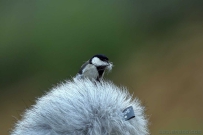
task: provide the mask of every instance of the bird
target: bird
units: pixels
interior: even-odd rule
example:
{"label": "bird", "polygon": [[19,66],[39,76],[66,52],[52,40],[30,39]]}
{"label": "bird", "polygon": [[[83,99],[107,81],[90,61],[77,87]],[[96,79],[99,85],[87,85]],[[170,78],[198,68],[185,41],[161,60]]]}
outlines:
{"label": "bird", "polygon": [[79,71],[76,75],[74,79],[82,79],[87,78],[91,80],[101,81],[103,78],[105,71],[106,70],[111,71],[113,66],[112,62],[110,62],[108,57],[102,54],[97,54],[93,56],[87,61],[82,65]]}

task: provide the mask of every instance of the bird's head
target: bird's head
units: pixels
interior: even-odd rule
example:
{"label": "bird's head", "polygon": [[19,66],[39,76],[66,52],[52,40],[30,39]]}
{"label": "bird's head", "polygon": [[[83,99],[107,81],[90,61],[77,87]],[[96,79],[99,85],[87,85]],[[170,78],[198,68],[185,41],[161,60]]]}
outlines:
{"label": "bird's head", "polygon": [[113,65],[105,55],[101,54],[96,54],[98,55],[94,55],[89,61],[89,63],[94,65],[100,70],[105,70],[106,69],[110,71],[111,70]]}

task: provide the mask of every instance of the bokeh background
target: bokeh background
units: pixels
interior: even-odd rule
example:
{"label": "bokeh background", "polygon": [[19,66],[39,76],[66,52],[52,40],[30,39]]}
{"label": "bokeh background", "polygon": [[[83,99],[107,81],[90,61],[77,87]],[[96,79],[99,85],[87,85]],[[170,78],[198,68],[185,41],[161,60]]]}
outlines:
{"label": "bokeh background", "polygon": [[134,96],[138,97],[146,108],[146,113],[151,121],[149,126],[151,134],[158,135],[160,130],[199,130],[203,135],[203,25],[203,1],[199,0],[181,0],[125,1],[47,1],[34,0],[36,1],[0,1],[0,135],[7,135],[14,124],[20,118],[23,111],[35,103],[36,98],[41,97],[43,94],[62,81],[69,79],[77,73],[81,65],[93,55],[99,53],[106,54],[115,65],[112,72],[104,77],[111,80],[118,85],[126,86]]}

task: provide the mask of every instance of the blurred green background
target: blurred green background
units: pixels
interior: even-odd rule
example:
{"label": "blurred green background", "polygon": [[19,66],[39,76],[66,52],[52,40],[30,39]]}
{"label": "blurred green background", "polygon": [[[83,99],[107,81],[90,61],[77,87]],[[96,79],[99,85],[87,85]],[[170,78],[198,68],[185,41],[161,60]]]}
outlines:
{"label": "blurred green background", "polygon": [[123,85],[127,87],[134,96],[138,97],[146,107],[146,113],[149,117],[150,121],[150,133],[156,135],[161,130],[200,130],[203,135],[203,29],[203,1],[199,0],[181,0],[127,1],[36,1],[0,1],[0,135],[7,135],[9,131],[25,109],[34,104],[36,99],[62,81],[69,79],[77,73],[81,65],[93,55],[99,53],[107,55],[114,64],[113,72],[104,76],[118,85]]}

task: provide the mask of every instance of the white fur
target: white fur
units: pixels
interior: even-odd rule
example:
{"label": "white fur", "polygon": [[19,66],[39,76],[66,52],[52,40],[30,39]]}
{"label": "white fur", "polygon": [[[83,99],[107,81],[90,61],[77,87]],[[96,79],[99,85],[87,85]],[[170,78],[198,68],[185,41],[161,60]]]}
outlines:
{"label": "white fur", "polygon": [[[35,105],[31,108],[25,112],[21,121],[18,121],[15,127],[11,133],[11,135],[148,135],[147,120],[144,114],[144,107],[140,105],[140,101],[132,97],[125,88],[120,88],[110,82],[100,81],[102,82],[93,82],[87,79],[82,80],[68,81],[57,86],[45,95],[37,100]],[[122,115],[122,111],[129,106],[133,106],[135,115],[135,118],[125,121]]]}

